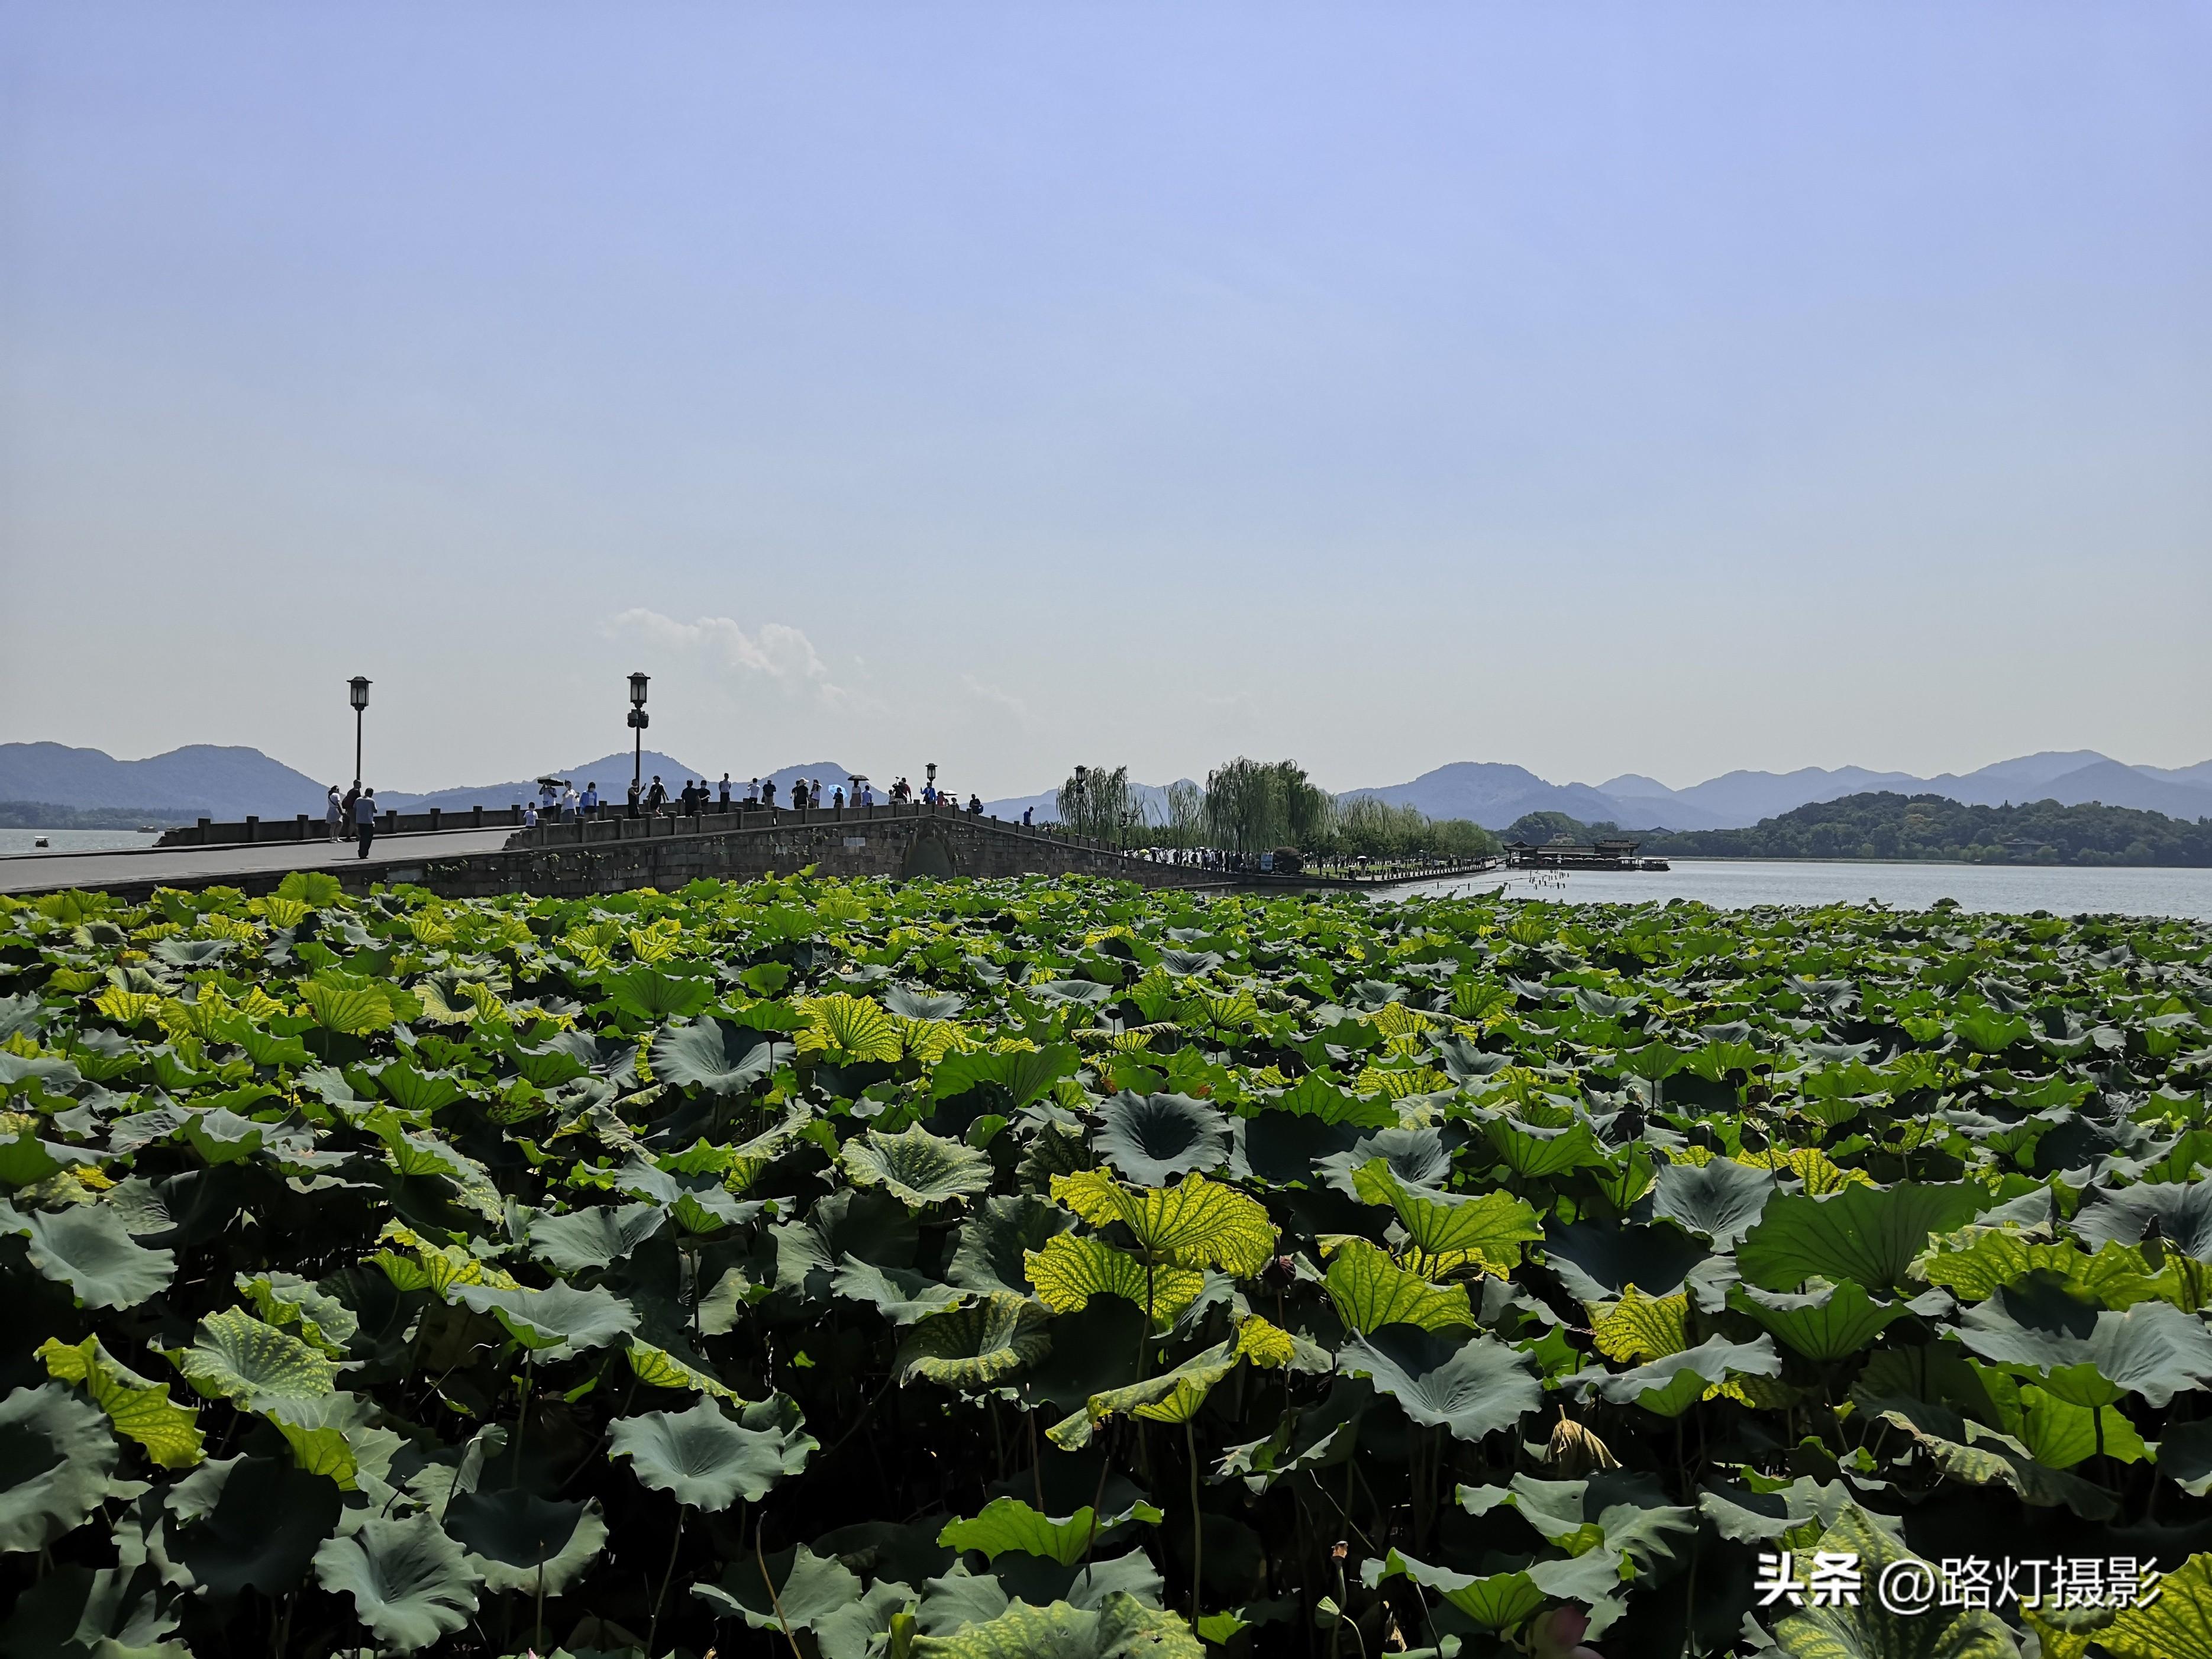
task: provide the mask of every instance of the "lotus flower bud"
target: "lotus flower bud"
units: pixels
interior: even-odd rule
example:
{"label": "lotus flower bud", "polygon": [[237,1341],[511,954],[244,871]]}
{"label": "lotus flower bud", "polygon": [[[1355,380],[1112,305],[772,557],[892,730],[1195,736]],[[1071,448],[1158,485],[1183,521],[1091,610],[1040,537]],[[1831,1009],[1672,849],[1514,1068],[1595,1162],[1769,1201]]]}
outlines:
{"label": "lotus flower bud", "polygon": [[1579,1423],[1569,1419],[1563,1411],[1551,1435],[1545,1455],[1546,1462],[1555,1467],[1564,1479],[1581,1479],[1595,1469],[1620,1468],[1619,1461],[1600,1437]]}

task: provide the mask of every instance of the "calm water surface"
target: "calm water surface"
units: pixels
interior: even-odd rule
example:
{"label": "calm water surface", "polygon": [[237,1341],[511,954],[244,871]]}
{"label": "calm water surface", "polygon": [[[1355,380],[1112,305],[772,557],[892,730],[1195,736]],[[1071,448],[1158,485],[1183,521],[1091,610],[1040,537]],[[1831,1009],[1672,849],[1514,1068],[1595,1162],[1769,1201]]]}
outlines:
{"label": "calm water surface", "polygon": [[1414,885],[1396,890],[1402,895],[1481,890],[1501,886],[1506,896],[1581,902],[1641,902],[1684,897],[1723,908],[1876,901],[1898,908],[1923,909],[1948,896],[1966,909],[2019,914],[2042,909],[2066,916],[2087,912],[2175,916],[2212,921],[2212,869],[1992,867],[1929,863],[1859,861],[1675,860],[1668,872],[1498,872],[1481,878]]}
{"label": "calm water surface", "polygon": [[[33,830],[0,829],[0,856],[35,852],[81,853],[149,847],[158,842],[158,832],[107,830]],[[50,842],[46,848],[33,848],[33,840],[43,836]]]}

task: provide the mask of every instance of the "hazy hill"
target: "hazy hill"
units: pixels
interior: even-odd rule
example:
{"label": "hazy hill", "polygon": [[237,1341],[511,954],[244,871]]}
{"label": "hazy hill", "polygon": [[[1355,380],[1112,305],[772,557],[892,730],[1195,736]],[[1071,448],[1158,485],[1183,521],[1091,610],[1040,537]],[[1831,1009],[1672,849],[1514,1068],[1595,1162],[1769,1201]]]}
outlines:
{"label": "hazy hill", "polygon": [[1642,852],[1678,857],[1928,860],[1958,861],[2087,865],[2212,866],[2212,823],[2180,821],[2157,812],[2112,805],[2063,805],[2047,798],[2023,805],[1968,805],[1933,794],[1877,792],[1807,805],[1748,827],[1646,838]]}
{"label": "hazy hill", "polygon": [[321,812],[327,781],[319,781],[250,747],[194,744],[137,761],[119,761],[102,751],[50,743],[0,744],[0,799],[81,808],[112,807],[154,809],[186,819],[203,815],[233,820],[251,813],[265,817],[289,817],[300,811]]}

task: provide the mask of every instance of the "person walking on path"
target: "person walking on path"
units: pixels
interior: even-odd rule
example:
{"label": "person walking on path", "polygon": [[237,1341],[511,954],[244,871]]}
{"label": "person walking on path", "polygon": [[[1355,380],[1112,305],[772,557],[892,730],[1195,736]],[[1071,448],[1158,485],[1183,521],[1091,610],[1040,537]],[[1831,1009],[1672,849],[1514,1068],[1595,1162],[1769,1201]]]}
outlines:
{"label": "person walking on path", "polygon": [[971,792],[967,809],[969,816],[980,817],[983,813],[983,805],[978,794]]}
{"label": "person walking on path", "polygon": [[373,788],[364,790],[353,805],[354,821],[358,843],[357,859],[367,859],[375,832],[376,805]]}
{"label": "person walking on path", "polygon": [[654,775],[646,798],[646,806],[651,815],[658,817],[667,802],[668,795],[659,775]]}
{"label": "person walking on path", "polygon": [[329,789],[326,808],[326,819],[329,841],[332,843],[340,842],[343,818],[343,810],[337,785],[331,785]]}
{"label": "person walking on path", "polygon": [[1023,814],[1022,823],[1025,829],[1033,828],[1033,807],[1025,807]]}
{"label": "person walking on path", "polygon": [[841,812],[847,803],[843,787],[841,784],[833,789],[831,805]]}
{"label": "person walking on path", "polygon": [[342,819],[349,835],[355,821],[355,809],[362,793],[361,785],[356,781],[342,798]]}

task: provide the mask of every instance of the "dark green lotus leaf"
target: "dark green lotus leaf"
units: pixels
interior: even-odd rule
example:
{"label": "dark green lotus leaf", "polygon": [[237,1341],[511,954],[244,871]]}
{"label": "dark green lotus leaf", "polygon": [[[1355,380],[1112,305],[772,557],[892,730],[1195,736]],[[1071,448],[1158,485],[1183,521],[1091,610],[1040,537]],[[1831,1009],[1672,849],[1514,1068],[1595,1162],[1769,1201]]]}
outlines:
{"label": "dark green lotus leaf", "polygon": [[1503,1115],[1491,1119],[1485,1127],[1486,1136],[1505,1165],[1524,1179],[1555,1178],[1577,1169],[1603,1166],[1607,1161],[1586,1121],[1556,1127],[1544,1127]]}
{"label": "dark green lotus leaf", "polygon": [[998,1382],[1049,1353],[1052,1343],[1046,1310],[1024,1297],[994,1291],[978,1303],[933,1316],[916,1325],[900,1346],[895,1363],[901,1382],[927,1380],[955,1389],[981,1388]]}
{"label": "dark green lotus leaf", "polygon": [[896,1017],[921,1020],[947,1020],[956,1018],[967,1005],[967,999],[957,994],[933,994],[905,986],[893,986],[885,989],[879,999],[886,1011]]}
{"label": "dark green lotus leaf", "polygon": [[2038,1377],[2057,1398],[2089,1409],[2114,1404],[2133,1392],[2154,1407],[2165,1407],[2177,1393],[2200,1388],[2212,1375],[2212,1334],[2201,1321],[2164,1302],[2142,1302],[2120,1311],[2103,1310],[2076,1299],[2056,1275],[2040,1272],[1965,1310],[1955,1332],[1956,1339],[1980,1358]]}
{"label": "dark green lotus leaf", "polygon": [[1886,1188],[1850,1182],[1829,1195],[1790,1194],[1774,1200],[1737,1249],[1738,1266],[1746,1280],[1770,1290],[1796,1290],[1806,1279],[1852,1279],[1873,1291],[1895,1291],[1906,1284],[1911,1262],[1924,1250],[1931,1234],[1952,1232],[1967,1224],[1990,1200],[1986,1191],[1970,1183],[1908,1183]]}
{"label": "dark green lotus leaf", "polygon": [[638,1020],[656,1023],[699,1015],[713,1000],[715,988],[712,981],[699,977],[672,975],[651,966],[641,966],[625,972],[606,975],[601,984],[608,1000],[621,1012]]}
{"label": "dark green lotus leaf", "polygon": [[2195,1181],[2185,1182],[2150,1182],[2118,1188],[2093,1187],[2083,1194],[2081,1205],[2067,1225],[2093,1252],[2109,1242],[2134,1246],[2152,1237],[2194,1260],[2212,1263],[2212,1182]]}
{"label": "dark green lotus leaf", "polygon": [[443,1509],[443,1526],[467,1551],[468,1564],[490,1590],[562,1595],[579,1578],[603,1549],[608,1532],[596,1501],[557,1502],[516,1489],[458,1492]]}
{"label": "dark green lotus leaf", "polygon": [[1187,1625],[1174,1614],[1144,1604],[1126,1592],[1104,1595],[1096,1611],[1060,1601],[1041,1608],[1017,1600],[994,1620],[969,1625],[952,1635],[918,1635],[909,1649],[914,1659],[1201,1659],[1203,1649]]}
{"label": "dark green lotus leaf", "polygon": [[120,1449],[103,1411],[58,1383],[49,1382],[34,1389],[17,1388],[0,1405],[0,1552],[38,1551],[82,1525],[107,1496]]}
{"label": "dark green lotus leaf", "polygon": [[601,1288],[580,1289],[562,1281],[544,1290],[508,1290],[479,1284],[455,1285],[454,1295],[474,1311],[492,1313],[516,1340],[549,1361],[568,1358],[580,1352],[607,1346],[638,1328],[639,1314],[634,1304]]}
{"label": "dark green lotus leaf", "polygon": [[1654,1187],[1652,1209],[1655,1216],[1674,1221],[1686,1231],[1711,1238],[1715,1246],[1724,1250],[1737,1243],[1758,1222],[1777,1188],[1774,1173],[1717,1157],[1701,1165],[1683,1162],[1669,1163],[1658,1171]]}
{"label": "dark green lotus leaf", "polygon": [[1593,1377],[1599,1397],[1617,1404],[1635,1404],[1663,1417],[1677,1417],[1699,1401],[1708,1389],[1734,1375],[1778,1376],[1782,1362],[1771,1338],[1763,1334],[1748,1343],[1736,1343],[1717,1335],[1688,1350],[1667,1355],[1629,1370]]}
{"label": "dark green lotus leaf", "polygon": [[1100,1127],[1094,1144],[1101,1157],[1129,1180],[1145,1187],[1163,1187],[1188,1171],[1214,1171],[1227,1158],[1227,1119],[1219,1110],[1188,1096],[1167,1092],[1140,1096],[1126,1091],[1108,1100],[1100,1109]]}
{"label": "dark green lotus leaf", "polygon": [[1116,993],[1114,986],[1086,979],[1031,981],[1024,987],[1030,993],[1048,1001],[1099,1006],[1113,1000]]}
{"label": "dark green lotus leaf", "polygon": [[1723,1482],[1705,1487],[1699,1492],[1699,1509],[1704,1517],[1722,1538],[1738,1543],[1766,1543],[1814,1521],[1824,1528],[1856,1500],[1850,1487],[1841,1480],[1824,1483],[1811,1476],[1802,1476],[1773,1491],[1760,1491],[1746,1485]]}
{"label": "dark green lotus leaf", "polygon": [[727,1095],[744,1094],[770,1075],[776,1065],[788,1063],[795,1051],[788,1042],[779,1042],[772,1035],[716,1018],[706,1018],[664,1030],[652,1045],[652,1062],[654,1078],[677,1086]]}
{"label": "dark green lotus leaf", "polygon": [[208,966],[237,949],[236,942],[231,939],[170,937],[155,941],[149,949],[149,953],[155,959],[174,967],[194,968]]}
{"label": "dark green lotus leaf", "polygon": [[759,1559],[746,1557],[728,1566],[720,1583],[694,1584],[692,1593],[722,1616],[739,1619],[753,1629],[811,1635],[813,1648],[825,1659],[867,1659],[883,1650],[879,1639],[890,1627],[891,1617],[912,1603],[915,1594],[903,1583],[883,1581],[864,1589],[861,1577],[835,1556],[818,1555],[803,1544]]}
{"label": "dark green lotus leaf", "polygon": [[80,1306],[91,1309],[129,1309],[163,1292],[175,1272],[175,1258],[169,1250],[148,1249],[135,1241],[119,1215],[102,1206],[79,1206],[58,1212],[21,1212],[0,1201],[0,1231],[27,1237],[29,1262],[45,1277],[68,1286]]}
{"label": "dark green lotus leaf", "polygon": [[0,1042],[19,1033],[34,1037],[43,1029],[46,1018],[44,1006],[36,994],[0,995]]}
{"label": "dark green lotus leaf", "polygon": [[2192,1498],[2202,1498],[2212,1493],[2212,1420],[2201,1420],[2169,1425],[2158,1446],[2157,1461],[2159,1474],[2174,1482]]}
{"label": "dark green lotus leaf", "polygon": [[1381,1159],[1399,1182],[1408,1187],[1444,1188],[1452,1174],[1451,1158],[1440,1131],[1431,1128],[1406,1128],[1395,1126],[1358,1134],[1347,1150],[1316,1158],[1312,1166],[1332,1187],[1351,1197],[1359,1197],[1353,1174],[1376,1159]]}
{"label": "dark green lotus leaf", "polygon": [[1710,1258],[1705,1248],[1674,1228],[1622,1225],[1584,1219],[1547,1233],[1543,1244],[1546,1261],[1577,1299],[1588,1303],[1617,1300],[1632,1284],[1649,1297],[1665,1297],[1681,1288],[1694,1268]]}
{"label": "dark green lotus leaf", "polygon": [[1601,1471],[1583,1480],[1543,1480],[1522,1474],[1511,1479],[1506,1499],[1547,1541],[1575,1553],[1595,1547],[1633,1564],[1638,1573],[1651,1573],[1676,1560],[1698,1528],[1698,1510],[1691,1506],[1669,1504],[1660,1484],[1649,1475],[1616,1469]]}
{"label": "dark green lotus leaf", "polygon": [[1809,1286],[1805,1293],[1776,1292],[1740,1285],[1731,1290],[1728,1305],[1753,1320],[1791,1348],[1815,1361],[1839,1360],[1869,1346],[1881,1332],[1911,1310],[1903,1303],[1875,1301],[1860,1285],[1846,1280]]}
{"label": "dark green lotus leaf", "polygon": [[197,1593],[216,1601],[228,1601],[249,1588],[274,1597],[297,1589],[318,1548],[338,1522],[344,1495],[332,1480],[299,1468],[288,1457],[240,1457],[205,1462],[168,1490],[167,1508],[182,1525],[175,1549],[176,1559],[190,1574]]}
{"label": "dark green lotus leaf", "polygon": [[561,1215],[534,1215],[528,1224],[527,1246],[531,1255],[562,1274],[603,1267],[629,1255],[638,1246],[659,1231],[668,1213],[658,1204],[641,1203],[614,1206],[592,1206]]}
{"label": "dark green lotus leaf", "polygon": [[371,1517],[350,1535],[325,1540],[314,1553],[316,1579],[326,1590],[351,1598],[358,1619],[391,1650],[410,1654],[465,1626],[477,1606],[477,1575],[463,1550],[427,1512],[400,1518]]}
{"label": "dark green lotus leaf", "polygon": [[831,1279],[831,1290],[836,1295],[871,1304],[895,1324],[906,1325],[957,1307],[979,1293],[940,1283],[911,1269],[887,1268],[848,1257]]}
{"label": "dark green lotus leaf", "polygon": [[883,1191],[848,1188],[817,1200],[803,1221],[779,1224],[769,1229],[776,1266],[775,1283],[779,1289],[801,1291],[807,1298],[818,1301],[830,1296],[830,1280],[848,1256],[883,1267],[907,1267],[915,1260],[920,1231],[914,1213],[899,1200]]}
{"label": "dark green lotus leaf", "polygon": [[719,1511],[740,1498],[756,1504],[784,1478],[799,1474],[819,1443],[804,1430],[803,1419],[792,1401],[780,1395],[732,1414],[711,1398],[681,1413],[654,1412],[616,1419],[610,1427],[608,1457],[629,1459],[639,1480],[648,1487],[670,1492],[680,1504]]}
{"label": "dark green lotus leaf", "polygon": [[1595,1548],[1578,1556],[1533,1562],[1524,1567],[1486,1574],[1469,1574],[1425,1563],[1392,1548],[1380,1562],[1371,1559],[1362,1565],[1362,1580],[1371,1586],[1389,1577],[1402,1576],[1437,1593],[1456,1610],[1486,1629],[1498,1630],[1522,1623],[1550,1601],[1560,1600],[1595,1606],[1607,1601],[1620,1587],[1619,1556]]}
{"label": "dark green lotus leaf", "polygon": [[954,1097],[985,1083],[1004,1088],[1015,1108],[1024,1107],[1049,1089],[1058,1079],[1073,1075],[1079,1063],[1079,1054],[1072,1043],[1048,1043],[1037,1049],[1005,1052],[967,1051],[950,1054],[939,1062],[932,1075],[932,1092],[938,1100]]}
{"label": "dark green lotus leaf", "polygon": [[1389,1395],[1415,1423],[1448,1427],[1455,1437],[1473,1441],[1510,1426],[1541,1403],[1542,1389],[1533,1362],[1525,1355],[1486,1334],[1468,1339],[1399,1325],[1351,1339],[1339,1353],[1340,1363],[1347,1372],[1369,1377],[1379,1391]]}
{"label": "dark green lotus leaf", "polygon": [[1022,1295],[1029,1293],[1024,1260],[1028,1252],[1042,1250],[1050,1238],[1073,1227],[1076,1218],[1065,1209],[1042,1198],[1026,1194],[988,1198],[958,1228],[946,1275],[951,1285],[979,1291],[1004,1291]]}
{"label": "dark green lotus leaf", "polygon": [[1863,1401],[1871,1420],[1903,1431],[1943,1475],[1968,1486],[2005,1489],[2029,1505],[2045,1508],[2067,1507],[2088,1522],[2108,1520],[2118,1507],[2110,1494],[2085,1480],[2040,1463],[2019,1439],[1964,1416],[1950,1407],[1914,1399],[1881,1397]]}

